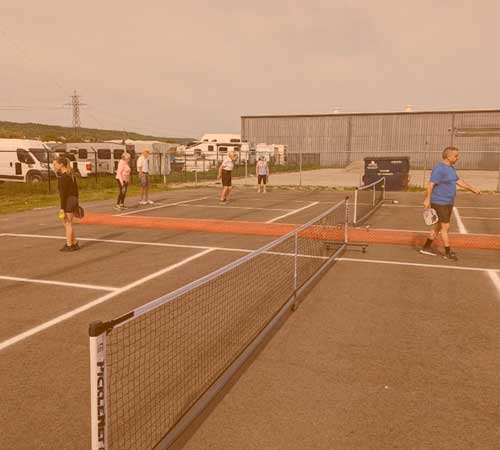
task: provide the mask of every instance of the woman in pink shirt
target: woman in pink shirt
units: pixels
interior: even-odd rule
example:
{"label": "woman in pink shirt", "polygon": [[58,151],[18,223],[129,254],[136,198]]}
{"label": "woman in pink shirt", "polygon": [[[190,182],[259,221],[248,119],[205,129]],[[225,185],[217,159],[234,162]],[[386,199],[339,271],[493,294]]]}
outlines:
{"label": "woman in pink shirt", "polygon": [[118,165],[116,173],[116,177],[119,188],[119,193],[115,209],[118,210],[126,209],[124,203],[130,178],[131,169],[129,164],[130,160],[130,154],[125,152],[124,152]]}

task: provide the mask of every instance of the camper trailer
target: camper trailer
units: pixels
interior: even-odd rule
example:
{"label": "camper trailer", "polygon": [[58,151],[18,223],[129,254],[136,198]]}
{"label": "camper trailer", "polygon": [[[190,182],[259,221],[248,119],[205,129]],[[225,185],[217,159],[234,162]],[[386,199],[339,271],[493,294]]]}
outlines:
{"label": "camper trailer", "polygon": [[41,141],[36,140],[14,139],[0,139],[0,180],[5,181],[9,181],[33,183],[39,183],[55,175],[48,160],[50,149]]}
{"label": "camper trailer", "polygon": [[175,151],[175,144],[157,141],[147,141],[127,139],[123,141],[110,141],[116,143],[121,142],[125,144],[127,152],[131,154],[132,158],[131,161],[131,165],[134,171],[136,170],[135,164],[137,159],[144,150],[148,149],[150,152],[150,174],[155,175],[161,174],[162,175],[168,175],[170,172],[170,161],[169,154]]}

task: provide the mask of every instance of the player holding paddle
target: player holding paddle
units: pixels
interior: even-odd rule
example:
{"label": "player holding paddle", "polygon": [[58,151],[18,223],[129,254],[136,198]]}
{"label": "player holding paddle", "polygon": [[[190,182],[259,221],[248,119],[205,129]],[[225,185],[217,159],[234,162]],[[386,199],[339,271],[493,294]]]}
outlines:
{"label": "player holding paddle", "polygon": [[480,191],[459,178],[454,167],[459,158],[459,150],[455,147],[446,147],[442,154],[442,161],[436,165],[432,171],[424,202],[424,208],[428,209],[431,208],[435,210],[438,220],[432,227],[429,236],[419,253],[435,256],[439,253],[432,249],[432,243],[440,232],[445,247],[444,259],[454,260],[458,259],[455,253],[451,251],[448,231],[449,233],[450,220],[456,195],[456,185],[479,195]]}

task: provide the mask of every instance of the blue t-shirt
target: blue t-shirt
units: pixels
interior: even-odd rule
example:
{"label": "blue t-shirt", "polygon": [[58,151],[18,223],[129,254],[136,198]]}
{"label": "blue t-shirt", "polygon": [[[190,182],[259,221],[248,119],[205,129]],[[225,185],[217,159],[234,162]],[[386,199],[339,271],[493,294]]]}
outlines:
{"label": "blue t-shirt", "polygon": [[442,205],[450,205],[454,203],[456,192],[456,183],[459,179],[459,178],[454,167],[448,165],[443,162],[439,162],[434,168],[431,174],[430,181],[435,184],[431,196],[431,203]]}

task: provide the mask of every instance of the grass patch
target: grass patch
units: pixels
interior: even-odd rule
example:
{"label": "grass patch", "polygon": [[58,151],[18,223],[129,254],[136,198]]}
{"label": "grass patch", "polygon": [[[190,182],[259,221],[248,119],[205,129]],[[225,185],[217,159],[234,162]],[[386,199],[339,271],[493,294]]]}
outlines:
{"label": "grass patch", "polygon": [[[35,184],[7,182],[0,183],[0,214],[18,212],[59,205],[59,198],[56,179],[51,179],[50,184],[46,182]],[[111,175],[101,175],[97,177],[79,178],[78,183],[81,203],[93,201],[113,199],[117,196],[118,191],[116,179]],[[166,190],[178,184],[213,181],[217,179],[218,170],[214,169],[206,172],[173,172],[167,176],[154,175],[150,177],[150,192],[157,192]],[[127,195],[140,195],[140,188],[138,176],[134,175],[131,180]],[[271,173],[293,172],[299,170],[294,166],[277,166],[271,166]],[[235,166],[233,173],[233,177],[245,177],[245,165]],[[255,171],[255,166],[247,166],[247,173],[251,176]],[[320,167],[307,166],[302,170],[312,170]]]}
{"label": "grass patch", "polygon": [[[0,184],[0,214],[13,213],[52,206],[59,207],[59,194],[54,187],[51,193],[47,193],[47,185],[44,190],[41,186],[20,185],[18,190]],[[87,182],[90,180],[83,180],[86,182],[80,182],[79,187],[80,201],[83,205],[86,202],[114,199],[118,196],[118,189],[115,180],[100,182],[98,185]],[[166,184],[152,183],[150,186],[150,192],[159,192],[169,189]],[[140,195],[140,186],[136,184],[129,186],[127,196]],[[16,183],[7,183],[11,185]]]}

